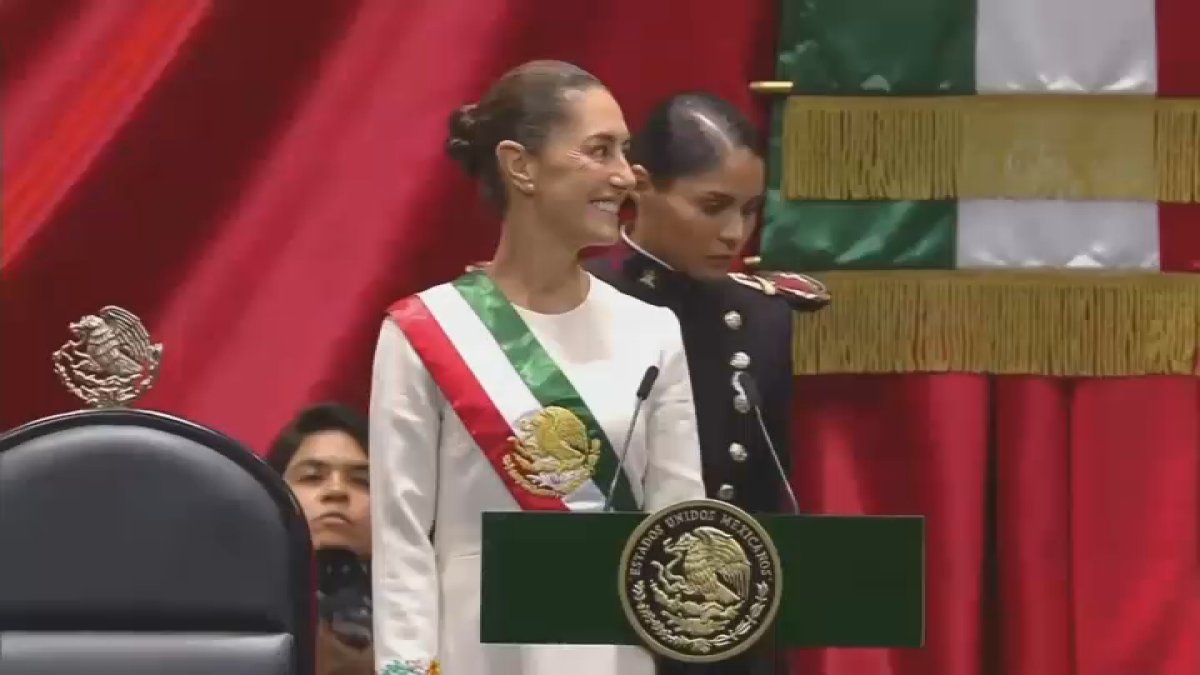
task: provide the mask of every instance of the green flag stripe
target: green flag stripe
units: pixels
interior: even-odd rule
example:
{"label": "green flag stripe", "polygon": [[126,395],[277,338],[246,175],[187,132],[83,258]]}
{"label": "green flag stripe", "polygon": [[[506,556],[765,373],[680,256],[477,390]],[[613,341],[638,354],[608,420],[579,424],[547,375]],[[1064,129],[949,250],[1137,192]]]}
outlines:
{"label": "green flag stripe", "polygon": [[784,200],[776,189],[768,193],[769,213],[761,242],[763,268],[802,271],[907,269],[951,269],[956,263],[957,202],[935,201],[885,201],[866,203],[815,201],[800,202]]}
{"label": "green flag stripe", "polygon": [[[593,480],[599,489],[606,494],[618,465],[617,455],[612,444],[576,389],[539,342],[508,300],[487,275],[481,272],[475,272],[463,276],[453,282],[454,286],[493,336],[523,382],[543,407],[553,405],[565,408],[574,413],[601,444],[601,453]],[[638,510],[626,475],[622,475],[618,480],[612,502],[615,509],[626,511]]]}
{"label": "green flag stripe", "polygon": [[[781,0],[781,28],[776,77],[793,82],[797,93],[823,95],[965,95],[974,93],[976,0],[912,0],[900,4],[887,0]],[[761,248],[764,267],[793,270],[950,268],[954,266],[957,205],[954,201],[902,202],[889,201],[857,202],[787,201],[780,195],[782,106],[780,102],[773,113],[768,194]]]}

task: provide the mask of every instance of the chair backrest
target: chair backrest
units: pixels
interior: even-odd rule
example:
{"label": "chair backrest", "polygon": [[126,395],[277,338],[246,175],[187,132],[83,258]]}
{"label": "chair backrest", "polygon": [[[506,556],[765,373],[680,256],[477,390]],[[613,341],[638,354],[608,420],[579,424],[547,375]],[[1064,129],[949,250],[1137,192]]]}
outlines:
{"label": "chair backrest", "polygon": [[120,409],[76,412],[35,421],[0,436],[0,673],[7,675],[209,675],[312,675],[315,618],[312,555],[307,526],[297,502],[276,472],[239,443],[213,430],[161,413]]}

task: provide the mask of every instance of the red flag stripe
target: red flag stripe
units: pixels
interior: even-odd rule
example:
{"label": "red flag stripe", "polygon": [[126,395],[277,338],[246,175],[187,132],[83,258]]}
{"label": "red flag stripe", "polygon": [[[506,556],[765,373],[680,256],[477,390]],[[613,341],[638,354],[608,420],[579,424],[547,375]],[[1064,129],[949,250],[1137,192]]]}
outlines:
{"label": "red flag stripe", "polygon": [[[1156,13],[1157,51],[1157,90],[1159,96],[1200,96],[1200,40],[1195,39],[1197,28],[1200,24],[1200,4],[1193,0],[1158,0]],[[1160,265],[1163,271],[1184,272],[1200,272],[1200,204],[1159,204]]]}

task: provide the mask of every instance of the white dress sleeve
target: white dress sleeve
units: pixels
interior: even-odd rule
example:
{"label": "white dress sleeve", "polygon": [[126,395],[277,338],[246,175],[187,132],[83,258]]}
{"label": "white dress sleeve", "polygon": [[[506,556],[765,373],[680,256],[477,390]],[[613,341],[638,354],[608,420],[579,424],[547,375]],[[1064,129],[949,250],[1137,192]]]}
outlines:
{"label": "white dress sleeve", "polygon": [[376,670],[380,673],[426,673],[438,656],[439,582],[435,553],[430,537],[435,515],[439,449],[441,396],[426,369],[400,328],[389,319],[382,325],[374,360],[370,409],[370,449],[373,603]]}
{"label": "white dress sleeve", "polygon": [[666,309],[661,309],[662,317],[663,354],[659,376],[646,403],[646,423],[648,464],[644,480],[645,499],[644,510],[651,512],[678,502],[705,497],[700,450],[692,388],[679,324],[673,313]]}

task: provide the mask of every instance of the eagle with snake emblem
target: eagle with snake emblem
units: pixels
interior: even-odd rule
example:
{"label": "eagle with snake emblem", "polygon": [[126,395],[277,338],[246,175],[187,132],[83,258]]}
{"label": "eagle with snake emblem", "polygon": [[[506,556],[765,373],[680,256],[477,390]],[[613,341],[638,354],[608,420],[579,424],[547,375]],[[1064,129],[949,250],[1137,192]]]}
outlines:
{"label": "eagle with snake emblem", "polygon": [[[663,541],[662,549],[672,557],[666,564],[656,561],[649,562],[656,570],[656,578],[651,585],[656,599],[665,608],[669,623],[682,632],[694,636],[707,636],[723,630],[739,611],[750,595],[751,564],[744,550],[734,537],[714,527],[702,526],[683,534],[676,539]],[[681,575],[676,569],[682,565]]]}
{"label": "eagle with snake emblem", "polygon": [[126,404],[142,396],[152,385],[157,375],[162,353],[162,345],[152,343],[149,334],[137,316],[122,308],[110,305],[69,325],[69,330],[74,339],[67,342],[52,355],[55,369],[60,379],[71,392],[93,407],[112,407]]}
{"label": "eagle with snake emblem", "polygon": [[704,498],[677,503],[660,509],[641,521],[628,537],[621,558],[618,585],[622,605],[630,626],[648,648],[671,659],[689,662],[715,662],[728,659],[752,647],[772,625],[781,599],[782,570],[778,553],[767,531],[749,514],[729,503]]}
{"label": "eagle with snake emblem", "polygon": [[568,409],[556,406],[549,406],[521,420],[517,426],[520,436],[508,438],[513,450],[504,456],[503,463],[510,477],[529,492],[542,496],[562,497],[572,493],[591,478],[601,453],[601,442],[597,439],[589,438],[587,427],[580,418]]}

